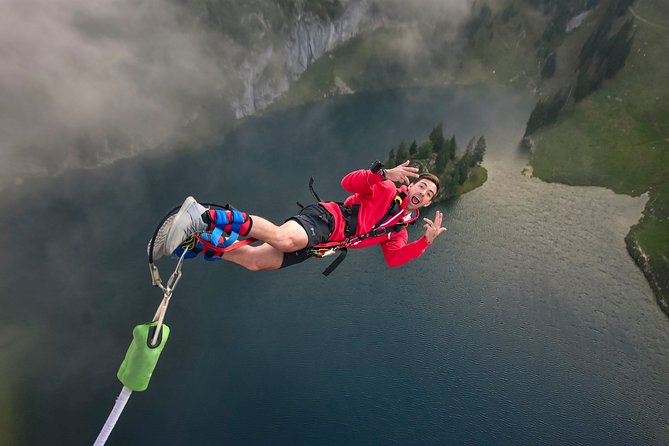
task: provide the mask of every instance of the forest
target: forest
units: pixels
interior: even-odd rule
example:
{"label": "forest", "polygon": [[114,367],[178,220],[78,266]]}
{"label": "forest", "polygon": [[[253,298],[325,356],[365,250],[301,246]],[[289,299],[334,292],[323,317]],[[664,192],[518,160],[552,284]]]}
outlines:
{"label": "forest", "polygon": [[443,131],[443,124],[438,124],[432,130],[426,140],[419,144],[415,139],[409,144],[405,141],[401,141],[397,147],[393,147],[389,152],[385,165],[391,168],[407,160],[411,160],[412,164],[439,177],[442,186],[437,201],[463,194],[483,184],[487,178],[487,171],[481,166],[486,150],[486,142],[484,136],[472,137],[468,142],[464,151],[459,148],[455,135],[445,138]]}

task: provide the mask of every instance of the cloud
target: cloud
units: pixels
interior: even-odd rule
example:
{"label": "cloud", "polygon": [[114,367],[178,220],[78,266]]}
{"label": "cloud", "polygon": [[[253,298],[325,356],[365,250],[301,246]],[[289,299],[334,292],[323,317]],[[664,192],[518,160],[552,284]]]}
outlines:
{"label": "cloud", "polygon": [[469,19],[476,4],[481,4],[481,0],[378,0],[370,10],[370,20],[382,23],[384,27],[393,31],[384,44],[393,49],[393,56],[399,67],[415,79],[451,79],[463,46],[462,25]]}
{"label": "cloud", "polygon": [[92,166],[169,142],[190,132],[194,122],[203,120],[202,107],[224,97],[229,90],[229,69],[221,63],[224,54],[239,50],[232,42],[221,42],[223,35],[214,36],[168,0],[112,0],[101,2],[82,0],[0,0],[0,59],[0,178],[5,181],[20,172],[49,172],[68,166]]}
{"label": "cloud", "polygon": [[[263,18],[277,9],[273,3],[253,3],[248,7],[231,0],[216,4],[216,19],[225,19],[227,25],[216,28],[199,21],[195,7],[187,10],[170,0],[0,0],[0,99],[0,187],[33,173],[50,174],[71,167],[95,167],[146,150],[179,144],[200,145],[218,131],[221,121],[234,118],[230,107],[244,92],[238,68],[249,53],[234,37],[253,35],[248,26],[234,27],[236,13]],[[409,66],[416,66],[416,55],[434,41],[425,28],[439,29],[439,38],[451,40],[454,28],[470,13],[472,0],[379,0],[377,5],[390,23],[412,23],[416,28],[398,35],[399,47]]]}
{"label": "cloud", "polygon": [[430,25],[436,22],[443,22],[452,24],[453,28],[464,21],[471,13],[472,7],[477,0],[378,0],[376,3],[381,10],[389,17],[394,17],[404,22],[411,21],[420,24]]}

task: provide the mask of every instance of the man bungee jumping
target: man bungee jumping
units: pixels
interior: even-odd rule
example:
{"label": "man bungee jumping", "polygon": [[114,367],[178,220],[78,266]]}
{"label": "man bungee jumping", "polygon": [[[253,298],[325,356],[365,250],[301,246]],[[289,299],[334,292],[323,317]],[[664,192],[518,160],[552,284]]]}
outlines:
{"label": "man bungee jumping", "polygon": [[[341,261],[349,248],[362,248],[376,244],[380,245],[387,263],[390,267],[397,267],[421,255],[425,250],[446,228],[441,226],[443,215],[438,210],[433,220],[423,218],[425,234],[409,244],[406,226],[418,218],[420,208],[430,205],[439,191],[440,183],[438,177],[429,173],[419,174],[417,168],[409,166],[409,160],[386,171],[378,160],[368,169],[354,171],[345,176],[341,183],[343,188],[352,194],[343,203],[322,201],[303,207],[300,213],[278,226],[261,217],[241,212],[235,209],[209,209],[201,205],[192,196],[186,199],[171,223],[164,225],[165,237],[156,240],[153,251],[153,259],[174,254],[179,256],[187,249],[185,257],[193,257],[202,252],[207,260],[223,258],[253,271],[279,269],[299,263],[311,257],[322,257],[339,251],[341,255],[323,274],[328,275]],[[258,246],[236,242],[238,246],[228,250],[223,247],[232,246],[239,235],[264,242]],[[417,178],[413,184],[409,178]],[[402,183],[399,188],[394,183]]]}

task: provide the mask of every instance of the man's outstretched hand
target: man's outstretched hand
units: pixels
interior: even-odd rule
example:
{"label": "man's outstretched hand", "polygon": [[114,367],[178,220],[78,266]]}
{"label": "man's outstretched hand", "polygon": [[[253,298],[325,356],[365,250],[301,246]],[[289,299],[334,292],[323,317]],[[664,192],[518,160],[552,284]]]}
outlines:
{"label": "man's outstretched hand", "polygon": [[443,232],[447,231],[447,227],[441,227],[443,215],[441,211],[436,211],[434,222],[427,218],[423,219],[425,223],[423,227],[424,227],[425,231],[425,238],[429,245]]}
{"label": "man's outstretched hand", "polygon": [[386,179],[390,180],[396,183],[410,184],[410,178],[415,178],[419,177],[419,169],[415,167],[409,167],[410,160],[409,162],[408,160],[403,163],[393,168],[386,170]]}

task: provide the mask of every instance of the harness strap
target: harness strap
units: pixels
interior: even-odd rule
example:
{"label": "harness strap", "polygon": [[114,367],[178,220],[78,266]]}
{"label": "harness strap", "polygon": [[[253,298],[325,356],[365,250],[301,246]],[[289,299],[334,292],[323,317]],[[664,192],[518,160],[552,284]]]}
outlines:
{"label": "harness strap", "polygon": [[347,254],[348,250],[346,247],[343,247],[338,250],[339,254],[329,266],[324,270],[322,274],[325,276],[329,276],[342,262],[345,258]]}
{"label": "harness strap", "polygon": [[[199,235],[195,235],[194,238],[198,240],[207,250],[213,251],[217,253],[220,253],[219,256],[226,252],[231,251],[238,248],[252,243],[258,240],[254,238],[249,238],[242,240],[237,240],[239,233],[232,233],[228,239],[221,245],[214,245],[211,241],[203,239],[202,236],[203,234]],[[229,243],[227,242],[232,239],[234,239]]]}
{"label": "harness strap", "polygon": [[309,188],[311,192],[315,198],[317,202],[322,202],[321,198],[319,197],[314,188],[313,185],[315,181],[313,177],[314,176],[311,176],[309,182]]}
{"label": "harness strap", "polygon": [[[343,216],[345,223],[344,233],[347,238],[353,237],[356,235],[358,223],[358,216],[361,204],[356,203],[351,206],[347,206],[342,203],[337,203],[339,206]],[[372,226],[372,231],[380,227],[385,226],[393,219],[397,217],[399,213],[403,211],[402,204],[407,195],[403,191],[399,191],[393,199],[386,213],[376,224]],[[365,238],[371,235],[371,231],[363,237]]]}
{"label": "harness strap", "polygon": [[360,208],[360,203],[353,204],[351,207],[338,203],[343,217],[345,221],[344,235],[347,237],[350,237],[355,235],[357,231],[358,221],[358,216]]}

